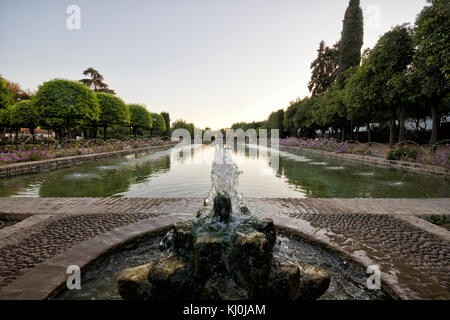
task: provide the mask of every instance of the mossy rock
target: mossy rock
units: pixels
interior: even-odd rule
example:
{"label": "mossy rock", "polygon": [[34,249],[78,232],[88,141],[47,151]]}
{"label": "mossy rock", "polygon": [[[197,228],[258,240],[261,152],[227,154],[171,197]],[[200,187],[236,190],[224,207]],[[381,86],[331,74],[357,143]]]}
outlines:
{"label": "mossy rock", "polygon": [[161,299],[181,299],[190,298],[192,288],[192,275],[190,271],[190,267],[183,257],[176,254],[174,254],[168,257],[160,259],[153,263],[148,273],[148,280],[152,287],[152,298]]}
{"label": "mossy rock", "polygon": [[148,275],[149,271],[153,264],[154,263],[149,263],[136,267],[123,270],[120,274],[117,281],[118,292],[123,299],[130,300],[144,300],[149,299],[152,295],[153,290],[151,285],[148,279]]}

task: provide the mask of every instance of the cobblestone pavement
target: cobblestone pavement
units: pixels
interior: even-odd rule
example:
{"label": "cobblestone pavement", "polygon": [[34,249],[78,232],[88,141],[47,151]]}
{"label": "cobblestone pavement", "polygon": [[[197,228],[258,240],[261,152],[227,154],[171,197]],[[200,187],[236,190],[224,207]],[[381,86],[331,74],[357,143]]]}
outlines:
{"label": "cobblestone pavement", "polygon": [[[450,298],[450,242],[443,239],[436,235],[427,232],[393,216],[388,216],[368,214],[326,214],[292,213],[287,216],[307,221],[315,228],[326,228],[328,237],[334,242],[340,244],[341,248],[354,254],[360,252],[372,258],[376,257],[376,263],[384,271],[394,271],[395,275],[400,283],[405,284],[422,296]],[[443,287],[448,293],[440,292],[439,286]],[[427,283],[427,289],[423,285]]]}
{"label": "cobblestone pavement", "polygon": [[149,199],[95,198],[39,198],[35,199],[11,198],[0,198],[0,215],[18,217],[31,217],[8,228],[0,229],[0,288],[5,286],[21,275],[28,269],[60,253],[76,244],[118,227],[130,224],[145,219],[173,213],[196,212],[202,204],[201,199]]}
{"label": "cobblestone pavement", "polygon": [[[450,199],[247,199],[250,208],[257,212],[283,215],[303,221],[326,233],[335,244],[353,254],[363,252],[383,268],[395,271],[398,281],[409,287],[420,296],[435,298],[450,297],[450,232],[415,217],[427,214],[450,214]],[[30,268],[62,252],[78,243],[110,230],[142,220],[171,213],[194,213],[202,206],[202,199],[158,199],[108,198],[0,198],[0,216],[30,217],[16,224],[0,229],[0,289],[22,275]]]}

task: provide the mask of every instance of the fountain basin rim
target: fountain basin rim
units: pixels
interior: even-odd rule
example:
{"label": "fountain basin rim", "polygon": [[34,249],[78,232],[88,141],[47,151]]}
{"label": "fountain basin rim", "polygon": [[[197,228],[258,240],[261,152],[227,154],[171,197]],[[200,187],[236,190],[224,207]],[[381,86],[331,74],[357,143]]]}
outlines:
{"label": "fountain basin rim", "polygon": [[[105,256],[120,250],[127,246],[134,245],[149,237],[163,234],[174,227],[177,222],[186,221],[195,219],[195,214],[171,214],[143,220],[132,224],[120,227],[79,243],[60,254],[32,268],[7,286],[0,290],[0,300],[42,300],[51,299],[65,289],[67,277],[66,270],[69,265],[78,265],[83,273],[91,264]],[[300,237],[304,240],[334,253],[362,267],[366,268],[373,263],[360,257],[346,252],[336,245],[328,241],[316,233],[308,232],[297,219],[275,215],[270,217],[274,222],[277,231]],[[382,273],[382,285],[384,290],[395,299],[412,299],[397,284],[396,280],[388,274]]]}

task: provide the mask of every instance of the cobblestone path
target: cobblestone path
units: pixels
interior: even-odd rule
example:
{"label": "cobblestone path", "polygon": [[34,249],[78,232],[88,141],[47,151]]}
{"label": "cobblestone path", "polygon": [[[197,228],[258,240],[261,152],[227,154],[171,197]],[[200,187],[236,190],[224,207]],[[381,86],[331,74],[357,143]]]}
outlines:
{"label": "cobblestone path", "polygon": [[[450,298],[450,232],[416,217],[433,214],[450,214],[450,199],[252,199],[247,199],[249,206],[253,211],[265,214],[282,215],[301,220],[320,230],[325,230],[332,241],[344,249],[355,254],[360,251],[370,255],[383,269],[398,270],[397,276],[399,283],[409,287],[413,292],[420,292],[422,296],[433,298]],[[80,198],[0,198],[0,218],[26,219],[18,223],[0,229],[0,290],[22,275],[29,269],[63,252],[76,244],[116,228],[142,220],[172,213],[194,213],[202,206],[202,199]]]}

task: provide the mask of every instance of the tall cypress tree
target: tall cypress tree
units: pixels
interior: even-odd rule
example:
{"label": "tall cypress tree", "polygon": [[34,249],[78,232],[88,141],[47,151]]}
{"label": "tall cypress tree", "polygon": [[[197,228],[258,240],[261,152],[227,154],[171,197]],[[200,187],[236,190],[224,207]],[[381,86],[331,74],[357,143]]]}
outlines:
{"label": "tall cypress tree", "polygon": [[360,7],[360,0],[350,0],[348,8],[347,8],[343,22],[343,28],[338,48],[338,80],[341,85],[343,85],[347,77],[346,73],[350,68],[360,64],[361,56],[361,50],[363,43],[363,13]]}

